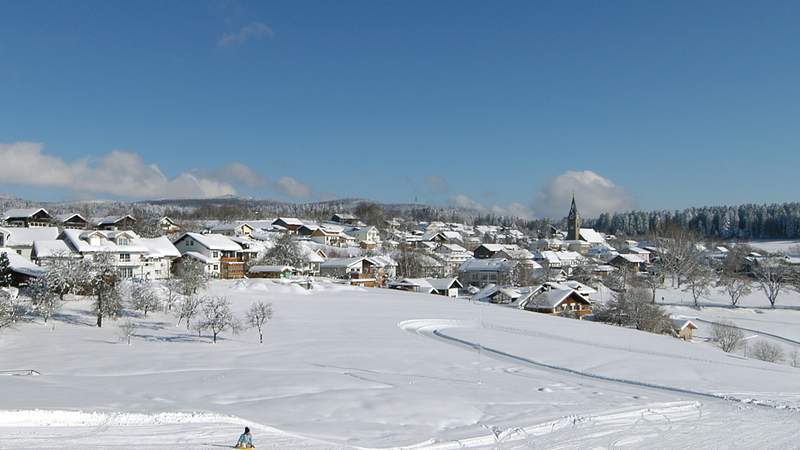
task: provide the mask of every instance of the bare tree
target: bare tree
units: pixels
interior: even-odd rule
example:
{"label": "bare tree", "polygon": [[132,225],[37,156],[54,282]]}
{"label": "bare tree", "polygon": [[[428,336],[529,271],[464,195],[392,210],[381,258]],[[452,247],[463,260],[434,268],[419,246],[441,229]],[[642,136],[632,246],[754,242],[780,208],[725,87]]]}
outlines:
{"label": "bare tree", "polygon": [[404,277],[413,278],[422,276],[424,274],[422,258],[421,254],[415,249],[405,243],[400,245],[399,251],[394,258],[398,265],[397,270],[398,277]]}
{"label": "bare tree", "polygon": [[202,307],[205,302],[204,298],[195,295],[191,295],[183,298],[183,299],[178,310],[178,324],[185,319],[187,331],[190,330],[191,320],[198,315]]}
{"label": "bare tree", "polygon": [[230,307],[230,301],[224,297],[212,297],[206,301],[203,307],[203,314],[202,321],[198,325],[198,329],[211,331],[213,338],[213,342],[216,343],[218,335],[229,328],[235,335],[238,331],[240,326]]}
{"label": "bare tree", "polygon": [[697,248],[698,240],[697,235],[691,231],[676,225],[673,225],[663,230],[659,239],[658,237],[658,244],[661,249],[660,259],[665,271],[672,276],[673,282],[673,286],[680,288],[687,275],[698,262],[699,252]]}
{"label": "bare tree", "polygon": [[257,328],[259,335],[259,343],[263,343],[263,328],[268,320],[272,318],[273,311],[272,308],[272,304],[259,300],[252,304],[246,315],[246,321],[248,325]]}
{"label": "bare tree", "polygon": [[761,340],[752,346],[752,350],[750,354],[755,358],[766,362],[777,363],[783,361],[784,357],[783,350],[780,345]]}
{"label": "bare tree", "polygon": [[182,285],[181,281],[175,278],[169,278],[164,281],[163,285],[166,291],[166,295],[163,302],[164,311],[167,312],[171,311],[173,307],[179,298],[179,294],[182,289]]}
{"label": "bare tree", "polygon": [[714,278],[714,273],[710,267],[700,264],[688,266],[685,275],[686,285],[685,283],[684,291],[690,292],[693,298],[695,307],[699,307],[699,300],[701,297],[709,295]]}
{"label": "bare tree", "polygon": [[32,308],[34,312],[43,318],[45,325],[48,321],[60,308],[61,302],[56,293],[52,291],[46,277],[40,277],[29,283],[27,291],[31,299]]}
{"label": "bare tree", "polygon": [[184,296],[189,296],[195,294],[200,290],[205,289],[208,283],[209,279],[208,275],[205,270],[205,264],[192,258],[182,258],[181,262],[176,267],[176,278],[180,280],[181,284],[181,291]]}
{"label": "bare tree", "polygon": [[737,275],[728,273],[723,273],[716,285],[717,287],[722,289],[729,298],[732,307],[736,307],[742,297],[749,295],[752,291],[750,286],[751,284],[747,278]]}
{"label": "bare tree", "polygon": [[130,345],[132,336],[134,335],[138,327],[136,323],[129,319],[118,324],[119,332],[121,340],[127,341],[127,344]]}
{"label": "bare tree", "polygon": [[723,322],[713,323],[711,333],[712,338],[721,349],[725,352],[732,352],[741,344],[744,337],[742,331],[734,326],[736,325],[729,321],[721,321]]}
{"label": "bare tree", "polygon": [[117,318],[122,310],[122,298],[118,287],[119,278],[110,256],[104,253],[100,253],[95,256],[91,283],[95,297],[94,311],[97,317],[96,323],[98,327],[102,327],[103,318],[108,317]]}
{"label": "bare tree", "polygon": [[766,296],[772,308],[774,308],[778,297],[781,293],[793,279],[791,267],[785,263],[783,259],[776,257],[771,257],[760,261],[753,266],[752,273],[759,287]]}
{"label": "bare tree", "polygon": [[148,280],[141,280],[134,284],[131,289],[131,308],[138,311],[142,311],[145,318],[147,317],[147,313],[156,309],[160,306],[160,300],[157,294]]}

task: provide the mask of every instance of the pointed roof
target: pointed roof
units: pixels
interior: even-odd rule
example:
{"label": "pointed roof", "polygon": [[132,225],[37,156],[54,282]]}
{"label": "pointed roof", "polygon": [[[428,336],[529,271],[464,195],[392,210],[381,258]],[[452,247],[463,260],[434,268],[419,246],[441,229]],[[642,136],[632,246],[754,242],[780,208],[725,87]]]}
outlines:
{"label": "pointed roof", "polygon": [[578,216],[578,213],[576,205],[574,193],[573,192],[572,198],[571,205],[568,217],[573,218]]}

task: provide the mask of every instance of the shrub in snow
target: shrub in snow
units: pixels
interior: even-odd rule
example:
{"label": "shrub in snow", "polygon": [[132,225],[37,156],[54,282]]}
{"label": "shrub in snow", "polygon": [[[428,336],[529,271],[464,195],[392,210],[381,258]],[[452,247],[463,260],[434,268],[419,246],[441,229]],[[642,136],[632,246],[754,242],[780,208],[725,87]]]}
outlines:
{"label": "shrub in snow", "polygon": [[42,277],[34,280],[29,284],[27,289],[31,302],[34,313],[42,317],[45,323],[61,308],[61,302],[56,292],[53,291],[46,277]]}
{"label": "shrub in snow", "polygon": [[208,283],[209,278],[205,271],[205,264],[196,260],[188,258],[184,258],[176,268],[176,278],[180,280],[182,294],[186,296],[195,294],[200,290],[205,289]]}
{"label": "shrub in snow", "polygon": [[267,321],[271,319],[273,313],[272,308],[272,304],[259,300],[252,304],[246,315],[246,321],[249,326],[257,328],[259,335],[259,342],[263,344],[263,328]]}
{"label": "shrub in snow", "polygon": [[750,354],[755,358],[763,361],[775,363],[782,361],[784,358],[783,350],[780,345],[771,343],[766,341],[760,341],[753,345]]}
{"label": "shrub in snow", "polygon": [[739,329],[730,321],[725,321],[712,324],[711,336],[714,342],[725,352],[732,352],[740,345],[743,339],[743,332]]}
{"label": "shrub in snow", "polygon": [[138,327],[136,323],[129,319],[122,322],[118,325],[119,329],[120,341],[126,341],[129,346],[131,343],[131,339]]}
{"label": "shrub in snow", "polygon": [[135,310],[142,311],[145,318],[147,317],[147,313],[156,309],[160,306],[160,300],[157,295],[151,284],[148,280],[144,280],[135,283],[131,289],[131,307]]}

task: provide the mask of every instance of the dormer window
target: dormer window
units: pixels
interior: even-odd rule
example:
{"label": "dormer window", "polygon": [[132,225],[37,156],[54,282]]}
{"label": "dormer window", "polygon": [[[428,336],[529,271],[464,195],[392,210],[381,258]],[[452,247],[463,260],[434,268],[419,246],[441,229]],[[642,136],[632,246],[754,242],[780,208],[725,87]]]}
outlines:
{"label": "dormer window", "polygon": [[117,240],[117,244],[120,245],[127,245],[129,244],[129,240],[127,238],[123,237],[119,237]]}

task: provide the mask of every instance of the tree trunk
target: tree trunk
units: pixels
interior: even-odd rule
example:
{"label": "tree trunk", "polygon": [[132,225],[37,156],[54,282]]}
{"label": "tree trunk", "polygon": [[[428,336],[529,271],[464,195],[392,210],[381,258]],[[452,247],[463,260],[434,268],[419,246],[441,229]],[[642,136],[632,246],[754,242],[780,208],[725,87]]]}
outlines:
{"label": "tree trunk", "polygon": [[263,344],[263,335],[260,331],[259,334],[260,344]]}

